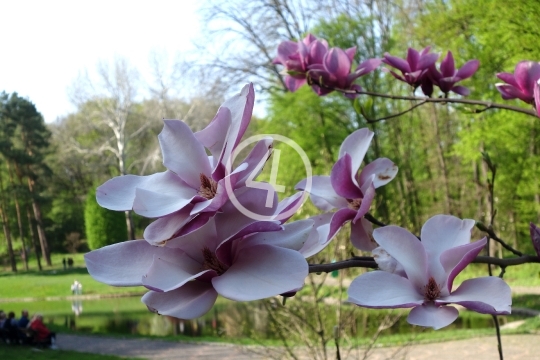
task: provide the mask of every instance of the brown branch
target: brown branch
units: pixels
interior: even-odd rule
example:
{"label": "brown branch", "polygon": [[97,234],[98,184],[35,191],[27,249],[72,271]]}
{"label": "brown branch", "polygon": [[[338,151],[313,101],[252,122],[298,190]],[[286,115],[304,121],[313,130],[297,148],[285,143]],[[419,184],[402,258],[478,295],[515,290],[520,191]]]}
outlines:
{"label": "brown branch", "polygon": [[[357,267],[377,269],[378,265],[372,257],[357,257],[338,262],[323,264],[309,264],[309,273],[325,273],[348,268]],[[519,257],[502,259],[494,257],[484,256],[478,256],[471,262],[474,263],[490,264],[499,266],[502,268],[519,265],[527,263],[540,263],[540,258],[537,256],[527,255],[523,255]]]}
{"label": "brown branch", "polygon": [[390,115],[375,119],[372,119],[368,117],[363,108],[361,108],[361,112],[364,117],[368,123],[373,123],[398,117],[405,114],[426,103],[426,102],[425,98],[424,100],[401,112]]}
{"label": "brown branch", "polygon": [[476,227],[482,231],[486,232],[489,236],[490,238],[499,243],[507,250],[518,256],[523,256],[523,253],[515,249],[509,245],[504,241],[501,239],[496,235],[491,227],[488,227],[484,224],[480,222],[476,222]]}

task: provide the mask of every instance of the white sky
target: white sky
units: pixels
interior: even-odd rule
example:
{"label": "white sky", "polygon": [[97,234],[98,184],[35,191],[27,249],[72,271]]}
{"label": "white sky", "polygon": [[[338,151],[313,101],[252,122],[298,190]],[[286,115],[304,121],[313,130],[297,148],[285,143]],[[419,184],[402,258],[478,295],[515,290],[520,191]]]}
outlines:
{"label": "white sky", "polygon": [[148,68],[148,58],[152,50],[165,51],[169,54],[193,50],[192,40],[200,35],[200,23],[196,10],[205,0],[153,0],[149,1],[135,0],[128,1],[124,0],[0,0],[0,91],[15,92],[30,99],[48,122],[75,110],[68,97],[67,90],[80,71],[87,69],[93,73],[99,60],[112,61],[116,56],[125,57],[136,67],[143,72]]}

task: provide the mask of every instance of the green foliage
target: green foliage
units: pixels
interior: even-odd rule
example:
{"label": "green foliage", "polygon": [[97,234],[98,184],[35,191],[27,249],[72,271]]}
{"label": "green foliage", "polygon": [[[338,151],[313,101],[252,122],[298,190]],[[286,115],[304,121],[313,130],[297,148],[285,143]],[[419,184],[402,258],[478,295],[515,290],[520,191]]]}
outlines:
{"label": "green foliage", "polygon": [[93,250],[104,246],[127,240],[127,229],[125,223],[125,216],[123,212],[116,212],[103,208],[97,203],[95,189],[88,194],[85,205],[84,217],[85,221],[86,235],[89,248]]}

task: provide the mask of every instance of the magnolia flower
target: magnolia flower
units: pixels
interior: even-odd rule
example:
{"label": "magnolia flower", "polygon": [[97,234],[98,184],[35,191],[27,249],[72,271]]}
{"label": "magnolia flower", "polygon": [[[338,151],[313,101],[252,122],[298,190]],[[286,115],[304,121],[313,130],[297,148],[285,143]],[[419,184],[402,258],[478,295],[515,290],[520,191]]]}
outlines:
{"label": "magnolia flower", "polygon": [[[338,161],[334,165],[330,176],[312,176],[312,186],[310,192],[311,199],[315,206],[324,211],[330,211],[335,208],[339,209],[330,215],[332,216],[328,233],[329,238],[333,237],[336,233],[346,222],[351,221],[351,240],[354,246],[362,250],[371,251],[376,245],[372,240],[366,227],[372,226],[362,217],[368,212],[375,195],[375,189],[388,183],[396,176],[398,168],[392,161],[386,158],[380,158],[365,166],[359,174],[358,171],[373,137],[374,133],[365,128],[354,132],[345,139],[340,148]],[[296,189],[305,190],[307,182],[307,178],[296,184]]]}
{"label": "magnolia flower", "polygon": [[[245,86],[239,94],[226,101],[221,107],[212,122],[202,131],[195,133],[183,122],[178,120],[165,120],[163,129],[158,137],[163,156],[163,162],[168,171],[146,176],[125,175],[114,178],[97,188],[96,197],[99,204],[108,209],[122,211],[133,209],[137,214],[147,217],[159,219],[151,225],[145,235],[162,240],[168,239],[160,230],[165,227],[176,226],[175,231],[167,236],[179,235],[184,227],[189,226],[191,231],[201,226],[225,204],[230,195],[225,186],[225,182],[229,181],[233,190],[243,187],[251,174],[256,171],[269,155],[272,145],[272,138],[263,139],[257,144],[242,164],[229,174],[226,173],[226,166],[246,129],[251,118],[254,100],[253,85]],[[207,156],[207,148],[211,155]]]}
{"label": "magnolia flower", "polygon": [[[195,232],[169,240],[161,246],[154,246],[144,240],[134,240],[108,246],[91,252],[85,255],[88,271],[96,280],[115,286],[144,286],[151,290],[143,296],[142,300],[150,310],[166,315],[187,319],[199,317],[210,310],[219,294],[232,300],[243,301],[255,300],[293,291],[301,288],[308,273],[308,266],[303,255],[299,252],[313,231],[314,221],[309,219],[290,223],[282,226],[278,221],[258,221],[245,216],[228,201],[223,210]],[[250,189],[238,197],[244,206],[254,211],[272,213],[277,208],[265,209],[264,202],[267,193],[258,189]]]}
{"label": "magnolia flower", "polygon": [[[479,66],[479,60],[471,60],[465,63],[460,69],[456,71],[454,59],[451,51],[448,51],[447,55],[440,64],[440,73],[433,64],[429,69],[429,75],[432,82],[440,88],[443,93],[447,94],[451,91],[464,96],[468,96],[470,92],[468,88],[461,86],[456,86],[455,84],[460,81],[471,77],[477,70]],[[427,93],[426,96],[431,96],[431,93]]]}
{"label": "magnolia flower", "polygon": [[452,323],[458,317],[458,310],[447,304],[454,303],[479,313],[496,314],[509,314],[511,310],[511,290],[503,280],[497,277],[485,277],[466,280],[457,289],[452,290],[454,278],[478,255],[488,241],[485,237],[477,242],[470,243],[471,231],[475,224],[474,220],[461,220],[455,217],[446,215],[438,215],[429,219],[421,229],[421,240],[406,230],[396,226],[387,226],[374,230],[373,235],[379,245],[402,266],[404,275],[379,270],[366,273],[354,279],[348,291],[349,301],[363,307],[374,308],[412,308],[407,320],[412,324],[439,329]]}
{"label": "magnolia flower", "polygon": [[[324,56],[322,63],[316,64],[311,64],[308,66],[309,70],[308,74],[312,81],[312,89],[319,95],[325,95],[331,92],[335,89],[361,91],[362,89],[359,85],[353,84],[356,79],[376,69],[381,63],[381,59],[369,59],[358,65],[355,71],[351,73],[351,69],[354,58],[356,47],[345,50],[338,48],[331,48]],[[359,95],[352,93],[345,93],[344,95],[350,98],[354,98]]]}
{"label": "magnolia flower", "polygon": [[284,80],[288,89],[293,92],[306,83],[306,75],[309,65],[318,64],[322,63],[324,56],[329,48],[326,40],[319,40],[313,34],[308,34],[301,42],[285,41],[278,46],[278,56],[273,60],[273,64],[280,64],[285,66],[286,75]]}
{"label": "magnolia flower", "polygon": [[440,55],[436,53],[430,53],[430,47],[426,47],[420,52],[412,48],[408,49],[407,57],[405,60],[397,57],[392,56],[388,53],[385,53],[382,62],[393,67],[398,69],[402,74],[402,76],[391,70],[388,71],[397,79],[407,83],[415,89],[422,84],[422,89],[426,88],[425,95],[426,93],[432,94],[432,85],[431,81],[427,75],[428,71],[428,68],[435,64]]}
{"label": "magnolia flower", "polygon": [[536,225],[531,222],[530,225],[530,234],[532,243],[536,252],[539,257],[540,255],[540,230]]}
{"label": "magnolia flower", "polygon": [[501,93],[503,100],[515,99],[517,98],[529,104],[534,104],[540,117],[540,106],[537,105],[540,103],[540,94],[538,81],[540,81],[540,63],[532,61],[521,61],[516,65],[514,74],[506,73],[498,73],[497,77],[506,83],[496,83],[497,90]]}

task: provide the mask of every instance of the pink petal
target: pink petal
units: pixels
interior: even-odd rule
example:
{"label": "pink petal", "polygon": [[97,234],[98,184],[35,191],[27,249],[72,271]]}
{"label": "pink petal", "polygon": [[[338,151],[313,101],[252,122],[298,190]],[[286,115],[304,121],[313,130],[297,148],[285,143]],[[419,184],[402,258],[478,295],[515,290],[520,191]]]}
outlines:
{"label": "pink petal", "polygon": [[143,240],[133,240],[107,246],[90,252],[84,256],[87,269],[91,276],[96,280],[114,286],[137,286],[142,285],[142,277],[152,264],[154,255],[173,260],[183,254],[181,250],[168,249],[152,246]]}
{"label": "pink petal", "polygon": [[157,219],[145,228],[143,238],[153,245],[160,245],[164,242],[174,237],[174,235],[178,233],[181,228],[194,218],[190,213],[192,206],[186,206],[181,210]]}
{"label": "pink petal", "polygon": [[375,196],[375,188],[373,185],[373,176],[368,179],[365,183],[361,184],[361,189],[363,196],[361,203],[353,222],[356,222],[368,212]]}
{"label": "pink petal", "polygon": [[306,79],[297,79],[290,76],[285,76],[285,84],[288,90],[292,92],[294,92],[300,88],[300,87],[306,83]]}
{"label": "pink petal", "polygon": [[356,53],[357,47],[355,46],[350,48],[349,48],[345,50],[345,52],[349,58],[350,62],[353,63],[354,61],[354,57]]}
{"label": "pink petal", "polygon": [[434,328],[436,330],[447,326],[454,322],[460,314],[456,308],[449,306],[436,306],[432,304],[424,304],[424,305],[415,307],[410,313],[407,320],[410,324]]}
{"label": "pink petal", "polygon": [[140,215],[151,218],[164,216],[182,209],[190,203],[197,195],[193,188],[185,187],[187,188],[167,189],[174,191],[161,192],[139,188],[136,189],[135,194],[135,198],[133,204],[133,208],[134,212]]}
{"label": "pink petal", "polygon": [[212,279],[212,284],[219,294],[227,298],[238,301],[247,301],[256,300],[284,293],[302,287],[305,278],[308,274],[308,266],[303,256],[297,251],[269,245],[257,245],[244,249],[237,254],[235,261],[229,269],[222,275]]}
{"label": "pink petal", "polygon": [[536,62],[530,61],[522,61],[517,64],[515,70],[514,75],[517,82],[521,91],[528,97],[533,98],[534,86],[539,78],[540,80],[540,64]]}
{"label": "pink petal", "polygon": [[401,276],[383,271],[371,271],[361,275],[354,279],[348,289],[348,297],[347,301],[363,307],[374,308],[410,308],[422,304],[424,300],[422,295],[416,290],[414,286],[408,279]]}
{"label": "pink petal", "polygon": [[421,55],[420,59],[416,68],[416,70],[424,70],[435,64],[439,57],[439,53],[427,53],[422,55]]}
{"label": "pink petal", "polygon": [[535,250],[538,256],[540,256],[540,230],[536,225],[531,222],[530,225],[530,234],[532,243]]}
{"label": "pink petal", "polygon": [[475,224],[475,220],[467,219],[462,220],[456,217],[449,215],[435,215],[426,221],[421,230],[421,237],[423,245],[430,258],[438,259],[439,257],[445,250],[470,243],[471,232]]}
{"label": "pink petal", "polygon": [[212,169],[207,156],[206,151],[203,146],[197,139],[189,127],[184,122],[177,120],[164,120],[164,127],[162,131],[158,136],[163,156],[163,163],[167,168],[175,173],[193,188],[197,189],[201,186],[200,179],[202,173],[210,178]]}
{"label": "pink petal", "polygon": [[327,52],[327,47],[325,47],[323,43],[319,41],[314,41],[309,48],[309,63],[306,65],[318,64],[322,64],[323,62],[324,57]]}
{"label": "pink petal", "polygon": [[151,266],[142,278],[143,285],[151,290],[165,292],[171,291],[183,285],[187,282],[199,276],[203,273],[210,270],[205,269],[201,263],[194,260],[185,254],[181,254],[172,261],[164,259],[155,255]]}
{"label": "pink petal", "polygon": [[466,280],[450,295],[445,297],[441,297],[437,302],[444,303],[456,303],[476,312],[490,314],[510,314],[512,301],[510,288],[501,278],[493,277],[485,277]]}
{"label": "pink petal", "polygon": [[533,99],[522,92],[517,88],[511,85],[499,83],[497,83],[496,86],[497,90],[501,93],[503,99],[505,100],[509,100],[513,99],[518,98],[523,101],[528,103]]}
{"label": "pink petal", "polygon": [[349,208],[342,208],[333,214],[330,224],[330,227],[328,237],[331,238],[335,236],[335,235],[341,228],[345,223],[354,219],[358,212]]}
{"label": "pink petal", "polygon": [[[216,165],[220,162],[223,150],[226,143],[226,138],[228,131],[231,126],[231,113],[229,109],[224,107],[221,107],[212,121],[206,128],[194,134],[195,138],[210,151],[215,161]],[[213,171],[215,173],[215,167]]]}
{"label": "pink petal", "polygon": [[336,48],[331,48],[324,57],[324,65],[328,72],[329,72],[339,79],[345,78],[351,71],[351,61],[346,53],[342,49]]}
{"label": "pink petal", "polygon": [[253,84],[249,83],[242,88],[241,92],[226,100],[221,106],[227,108],[231,111],[231,125],[227,134],[226,144],[221,159],[222,164],[226,164],[233,151],[239,143],[247,128],[250,122],[253,110],[255,96],[254,91]]}
{"label": "pink petal", "polygon": [[245,240],[242,241],[240,247],[243,248],[262,244],[276,246],[296,250],[300,250],[304,245],[314,228],[315,221],[308,219],[293,222],[283,225],[283,229],[279,231],[263,232],[254,234]]}
{"label": "pink petal", "polygon": [[457,71],[457,72],[455,76],[461,78],[462,80],[470,77],[478,70],[479,64],[479,60],[471,60],[467,62]]}
{"label": "pink petal", "polygon": [[296,42],[290,41],[284,41],[278,45],[277,51],[278,55],[274,61],[275,65],[277,63],[284,65],[285,63],[289,58],[291,56],[298,51],[298,45]]}
{"label": "pink petal", "polygon": [[469,263],[473,261],[486,244],[487,242],[486,238],[481,239],[481,240],[461,246],[451,248],[442,253],[440,257],[440,262],[448,278],[446,286],[448,293],[451,291],[454,279]]}
{"label": "pink petal", "polygon": [[[321,206],[320,209],[327,212],[333,208],[341,208],[349,206],[346,199],[337,194],[332,185],[330,176],[312,176],[312,186],[309,193],[312,195],[312,200],[316,206]],[[307,179],[305,179],[296,184],[295,189],[300,190],[306,190]]]}
{"label": "pink petal", "polygon": [[318,253],[324,249],[330,242],[333,237],[329,235],[330,229],[330,222],[334,214],[332,213],[328,213],[326,214],[318,215],[309,218],[309,220],[314,221],[314,227],[309,236],[303,246],[299,251],[302,255],[306,258],[310,257]]}
{"label": "pink petal", "polygon": [[375,70],[376,68],[380,66],[382,60],[377,58],[372,58],[374,59],[369,59],[365,61],[358,65],[354,73],[354,74],[356,78],[364,75]]}
{"label": "pink petal", "polygon": [[201,316],[208,312],[214,304],[217,297],[217,293],[210,283],[196,281],[192,281],[177,289],[169,292],[163,293],[150,291],[143,296],[141,300],[150,310],[156,312],[161,315],[166,315],[182,319],[193,319]]}
{"label": "pink petal", "polygon": [[350,237],[352,245],[356,248],[360,250],[370,252],[378,246],[374,239],[372,235],[373,231],[373,227],[371,223],[364,218],[359,219],[361,220],[355,223],[351,223],[351,235]]}
{"label": "pink petal", "polygon": [[275,214],[274,219],[279,220],[282,224],[289,220],[299,209],[305,201],[308,195],[306,192],[298,192],[293,195],[284,199],[278,203]]}
{"label": "pink petal", "polygon": [[443,60],[440,65],[440,70],[442,74],[443,77],[453,77],[455,74],[455,64],[452,52],[448,50],[447,56]]}
{"label": "pink petal", "polygon": [[516,80],[513,74],[503,72],[501,73],[497,73],[496,76],[500,79],[506,83],[515,87],[515,88],[519,88],[519,85]]}
{"label": "pink petal", "polygon": [[338,159],[342,157],[347,153],[351,156],[352,163],[351,164],[353,173],[356,174],[366,154],[374,134],[373,132],[366,128],[362,128],[353,132],[353,133],[346,137],[340,148]]}
{"label": "pink petal", "polygon": [[[540,83],[537,82],[534,87],[534,105],[537,112],[537,114],[540,118]],[[540,81],[539,79],[538,81]]]}
{"label": "pink petal", "polygon": [[381,61],[386,64],[398,69],[399,70],[403,73],[406,73],[411,72],[411,69],[408,62],[403,59],[396,57],[392,56],[388,53],[384,53],[384,59]]}
{"label": "pink petal", "polygon": [[349,199],[354,199],[361,198],[363,195],[356,180],[356,172],[353,172],[352,167],[352,160],[349,154],[345,153],[335,164],[332,169],[330,178],[332,186],[336,193],[342,197]]}
{"label": "pink petal", "polygon": [[374,229],[373,236],[376,242],[402,265],[408,277],[409,281],[418,289],[423,289],[428,281],[428,258],[422,242],[419,241],[415,236],[405,229],[395,226],[388,226]]}
{"label": "pink petal", "polygon": [[[269,157],[273,146],[273,139],[270,137],[265,137],[257,142],[246,158],[242,162],[232,173],[230,181],[234,183],[233,189],[244,186],[246,181],[248,178],[255,179],[262,170],[264,165]],[[232,169],[232,164],[226,164],[228,170]]]}
{"label": "pink petal", "polygon": [[197,192],[179,178],[177,175],[170,171],[145,176],[127,175],[119,176],[109,180],[97,188],[96,193],[96,199],[99,205],[108,209],[119,211],[132,210],[137,188],[152,190],[161,193],[169,194],[174,197],[179,196],[183,198],[194,196]]}
{"label": "pink petal", "polygon": [[458,94],[463,96],[467,96],[470,94],[470,90],[466,87],[462,86],[453,86],[451,89],[451,91]]}
{"label": "pink petal", "polygon": [[379,158],[366,165],[362,170],[359,176],[359,183],[362,184],[370,177],[374,174],[373,185],[376,188],[385,185],[391,181],[396,176],[398,171],[398,167],[390,160],[386,158]]}
{"label": "pink petal", "polygon": [[174,238],[170,240],[165,244],[165,248],[170,249],[177,249],[183,251],[193,259],[200,263],[204,263],[204,259],[202,251],[205,246],[211,251],[215,251],[221,240],[218,236],[214,217],[209,220],[195,231]]}
{"label": "pink petal", "polygon": [[407,61],[410,67],[411,71],[414,71],[418,69],[418,63],[420,58],[420,54],[416,50],[412,48],[408,48],[407,59]]}

